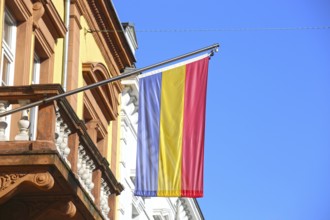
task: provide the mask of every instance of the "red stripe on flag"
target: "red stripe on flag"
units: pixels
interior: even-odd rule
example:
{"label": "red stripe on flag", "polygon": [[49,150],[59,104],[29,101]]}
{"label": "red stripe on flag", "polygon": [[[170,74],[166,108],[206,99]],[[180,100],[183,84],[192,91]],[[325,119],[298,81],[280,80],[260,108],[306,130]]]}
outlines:
{"label": "red stripe on flag", "polygon": [[209,58],[207,57],[198,61],[186,65],[185,93],[184,100],[184,111],[183,118],[184,116],[182,155],[182,178],[181,191],[182,197],[202,197],[203,195],[204,146],[205,117],[206,105],[206,97],[207,79]]}

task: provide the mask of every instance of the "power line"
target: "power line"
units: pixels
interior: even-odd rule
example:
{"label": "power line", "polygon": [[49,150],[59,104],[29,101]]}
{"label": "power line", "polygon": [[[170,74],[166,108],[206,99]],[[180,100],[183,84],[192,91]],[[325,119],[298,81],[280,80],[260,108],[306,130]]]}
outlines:
{"label": "power line", "polygon": [[[243,32],[264,31],[292,31],[313,30],[329,30],[330,26],[306,26],[302,27],[274,27],[266,28],[268,27],[256,28],[211,28],[207,29],[201,28],[202,29],[187,28],[183,28],[163,29],[135,29],[135,32],[156,33],[161,32],[165,33],[176,32]],[[97,32],[123,32],[123,30],[94,30],[90,29],[85,31],[88,33]]]}
{"label": "power line", "polygon": [[262,31],[285,31],[304,30],[323,30],[330,29],[330,26],[317,26],[315,27],[289,27],[287,28],[283,27],[275,28],[277,27],[271,28],[225,28],[205,29],[146,29],[136,30],[136,32],[237,32]]}

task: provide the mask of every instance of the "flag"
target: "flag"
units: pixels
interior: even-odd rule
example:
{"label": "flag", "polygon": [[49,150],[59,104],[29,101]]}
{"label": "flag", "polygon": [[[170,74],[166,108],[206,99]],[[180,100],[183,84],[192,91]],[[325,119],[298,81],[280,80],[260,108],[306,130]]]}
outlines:
{"label": "flag", "polygon": [[136,169],[135,190],[134,194],[138,196],[153,197],[157,196],[162,197],[203,197],[204,139],[206,98],[207,80],[209,56],[204,55],[175,65],[168,68],[144,74],[139,76],[139,105],[138,136]]}

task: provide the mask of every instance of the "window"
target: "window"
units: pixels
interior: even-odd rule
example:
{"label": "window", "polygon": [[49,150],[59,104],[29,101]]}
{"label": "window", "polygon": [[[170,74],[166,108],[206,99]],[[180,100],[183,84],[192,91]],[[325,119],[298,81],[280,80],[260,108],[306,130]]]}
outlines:
{"label": "window", "polygon": [[1,86],[13,85],[14,65],[15,56],[16,44],[16,23],[9,11],[5,8],[5,13],[3,21],[3,27],[2,48],[1,65],[0,69],[1,81]]}
{"label": "window", "polygon": [[40,60],[39,56],[35,53],[34,52],[34,56],[33,71],[32,80],[32,84],[39,84],[40,80]]}
{"label": "window", "polygon": [[[13,85],[14,73],[14,65],[16,45],[16,22],[10,12],[6,8],[5,11],[3,20],[3,28],[2,45],[1,52],[2,50],[0,61],[0,86],[4,86]],[[7,127],[5,131],[5,140],[9,140],[10,127],[11,115],[5,117],[5,122],[7,123]],[[10,106],[5,110],[10,110],[12,106]]]}

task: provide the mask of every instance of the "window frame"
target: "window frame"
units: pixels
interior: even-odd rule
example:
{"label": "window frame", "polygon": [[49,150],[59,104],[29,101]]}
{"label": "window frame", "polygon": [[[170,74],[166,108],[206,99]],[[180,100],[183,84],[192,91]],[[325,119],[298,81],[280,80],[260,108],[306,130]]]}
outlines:
{"label": "window frame", "polygon": [[[5,24],[7,20],[10,25],[10,35],[9,42],[7,42],[4,38],[4,36],[2,36],[2,47],[0,72],[0,77],[1,81],[0,86],[8,86],[13,85],[14,78],[15,58],[16,47],[17,29],[17,23],[10,11],[6,8],[5,7],[3,21],[3,29],[5,26]],[[5,57],[9,62],[7,73],[3,72],[4,65],[4,61]],[[2,79],[4,74],[6,74],[6,79],[5,83]]]}
{"label": "window frame", "polygon": [[[17,23],[12,14],[6,7],[4,10],[4,15],[2,19],[3,25],[3,30],[5,27],[5,22],[9,20],[10,26],[10,39],[7,43],[3,35],[1,40],[2,44],[1,48],[0,69],[0,86],[9,86],[14,84],[14,78],[15,58],[16,50],[17,28]],[[7,126],[5,130],[5,139],[8,140],[10,139],[11,121],[11,115],[7,115],[9,116],[5,116],[5,121],[7,124]],[[3,76],[4,60],[5,58],[10,62],[7,68],[8,68],[6,75],[6,82],[3,82]],[[9,105],[6,110],[11,110],[13,106]]]}
{"label": "window frame", "polygon": [[[29,137],[30,135],[30,140],[35,141],[37,137],[37,132],[38,114],[38,106],[31,108],[30,117],[30,132]],[[32,75],[31,84],[39,84],[40,82],[40,68],[41,62],[39,57],[35,51],[34,53],[33,64],[33,68]]]}

